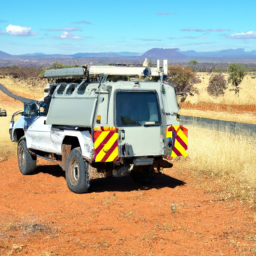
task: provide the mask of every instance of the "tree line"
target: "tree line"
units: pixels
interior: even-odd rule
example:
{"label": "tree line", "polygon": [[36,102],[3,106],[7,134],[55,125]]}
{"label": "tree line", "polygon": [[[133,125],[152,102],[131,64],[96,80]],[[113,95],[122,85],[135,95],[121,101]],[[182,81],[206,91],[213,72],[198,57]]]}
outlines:
{"label": "tree line", "polygon": [[[182,95],[185,99],[188,94],[192,95],[197,92],[193,88],[193,84],[200,83],[200,79],[196,77],[196,74],[199,63],[195,60],[191,60],[188,65],[169,65],[168,70],[167,81],[171,83],[175,88],[177,95]],[[54,61],[50,67],[45,68],[31,67],[27,67],[15,65],[0,67],[0,77],[9,76],[20,79],[28,79],[32,77],[42,77],[46,69],[54,69],[76,67],[79,65],[65,65],[58,61]],[[228,83],[231,83],[233,86],[232,90],[239,96],[240,85],[244,77],[248,71],[246,65],[237,63],[233,63],[226,67],[224,72],[229,74]],[[215,66],[215,72],[213,72],[208,85],[207,90],[208,94],[216,97],[224,95],[225,91],[227,88],[227,83],[222,73],[221,69],[217,69],[217,71]],[[150,58],[150,66],[154,66],[152,61]]]}

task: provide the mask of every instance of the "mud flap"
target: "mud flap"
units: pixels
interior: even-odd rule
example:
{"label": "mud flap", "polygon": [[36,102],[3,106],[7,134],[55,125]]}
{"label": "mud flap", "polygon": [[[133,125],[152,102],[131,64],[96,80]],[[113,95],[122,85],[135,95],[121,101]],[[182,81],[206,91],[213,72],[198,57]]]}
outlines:
{"label": "mud flap", "polygon": [[119,157],[118,154],[118,128],[114,127],[95,127],[94,130],[93,140],[94,142],[94,154],[95,152],[94,158],[95,162],[110,162],[117,161]]}
{"label": "mud flap", "polygon": [[166,139],[172,138],[172,149],[169,153],[168,155],[168,159],[171,157],[183,156],[185,157],[188,155],[186,151],[187,151],[188,147],[188,129],[182,126],[178,125],[175,125],[171,126],[167,126]]}

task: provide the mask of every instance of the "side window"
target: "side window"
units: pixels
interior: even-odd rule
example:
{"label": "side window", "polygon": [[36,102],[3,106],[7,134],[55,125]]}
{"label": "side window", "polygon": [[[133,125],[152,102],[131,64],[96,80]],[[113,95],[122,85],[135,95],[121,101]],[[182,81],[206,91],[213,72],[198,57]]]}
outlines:
{"label": "side window", "polygon": [[33,103],[25,103],[24,106],[24,116],[35,116],[39,115],[39,107],[36,103],[32,102]]}
{"label": "side window", "polygon": [[54,92],[57,86],[53,85],[55,86],[51,86],[50,88],[50,91],[49,95],[53,95]]}
{"label": "side window", "polygon": [[76,84],[73,84],[69,85],[69,86],[66,93],[67,95],[71,95],[74,91],[76,87]]}
{"label": "side window", "polygon": [[83,95],[85,92],[86,88],[88,84],[89,83],[82,83],[84,84],[80,85],[77,91],[77,92],[79,95]]}
{"label": "side window", "polygon": [[58,95],[62,95],[66,87],[66,84],[61,85],[58,89],[57,92]]}

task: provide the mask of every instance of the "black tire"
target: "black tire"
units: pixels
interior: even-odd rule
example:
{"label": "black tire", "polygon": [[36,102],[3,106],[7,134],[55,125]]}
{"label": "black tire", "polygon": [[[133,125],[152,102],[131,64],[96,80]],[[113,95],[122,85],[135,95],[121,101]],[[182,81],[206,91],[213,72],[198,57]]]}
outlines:
{"label": "black tire", "polygon": [[18,164],[20,172],[24,175],[28,175],[32,173],[33,173],[36,168],[37,159],[36,156],[32,156],[28,150],[27,148],[26,141],[23,139],[18,142],[17,151]]}
{"label": "black tire", "polygon": [[71,150],[68,158],[66,170],[66,180],[68,188],[73,192],[79,194],[87,192],[90,186],[89,179],[89,169],[87,163],[83,160],[80,148],[73,148],[75,149]]}

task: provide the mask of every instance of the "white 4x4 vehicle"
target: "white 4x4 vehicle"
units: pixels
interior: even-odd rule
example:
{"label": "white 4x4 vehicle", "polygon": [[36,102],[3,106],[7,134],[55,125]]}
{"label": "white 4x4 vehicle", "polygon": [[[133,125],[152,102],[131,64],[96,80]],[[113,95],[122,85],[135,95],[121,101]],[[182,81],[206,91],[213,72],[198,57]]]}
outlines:
{"label": "white 4x4 vehicle", "polygon": [[[75,68],[56,70],[47,70],[44,75],[50,80],[54,80],[54,83],[50,84],[48,96],[41,101],[24,104],[24,110],[13,114],[10,127],[11,140],[18,143],[17,151],[19,168],[22,174],[26,175],[32,173],[36,168],[37,156],[48,160],[57,162],[66,173],[66,179],[69,189],[76,193],[83,193],[89,190],[89,171],[92,166],[99,172],[103,172],[107,175],[122,176],[130,173],[135,180],[140,181],[146,176],[162,166],[164,158],[186,155],[187,145],[187,129],[179,125],[179,110],[173,86],[162,81],[151,81],[152,77],[161,75],[159,68],[146,68],[110,67]],[[102,71],[111,75],[139,75],[145,80],[145,74],[151,77],[148,81],[122,81],[114,82],[106,80],[106,76],[101,76],[100,81],[92,82],[91,80]],[[14,123],[15,114],[22,114],[18,121]]]}

